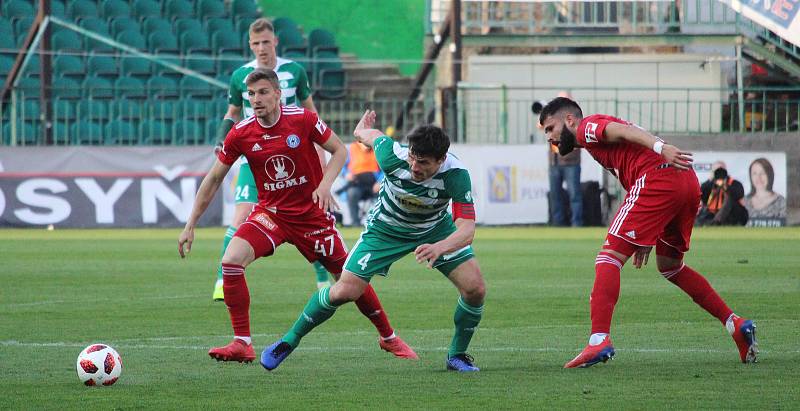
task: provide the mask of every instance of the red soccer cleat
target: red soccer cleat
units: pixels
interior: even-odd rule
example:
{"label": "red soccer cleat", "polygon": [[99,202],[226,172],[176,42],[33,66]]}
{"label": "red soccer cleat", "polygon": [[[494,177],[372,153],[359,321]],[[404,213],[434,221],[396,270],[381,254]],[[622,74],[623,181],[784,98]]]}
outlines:
{"label": "red soccer cleat", "polygon": [[226,346],[213,348],[208,351],[209,356],[219,361],[235,361],[248,363],[253,361],[255,358],[255,354],[252,345],[249,345],[240,339],[236,338]]}
{"label": "red soccer cleat", "polygon": [[398,336],[395,336],[393,339],[385,340],[379,336],[379,342],[380,348],[386,351],[391,353],[395,356],[399,358],[403,358],[407,359],[418,360],[419,358],[415,352]]}
{"label": "red soccer cleat", "polygon": [[600,362],[606,362],[614,356],[615,352],[611,341],[610,336],[606,336],[602,343],[594,346],[588,344],[581,353],[572,360],[565,364],[563,368],[584,368],[589,367]]}
{"label": "red soccer cleat", "polygon": [[758,346],[755,335],[756,325],[750,320],[733,315],[726,323],[726,328],[733,338],[739,350],[740,358],[742,363],[753,363],[757,362]]}

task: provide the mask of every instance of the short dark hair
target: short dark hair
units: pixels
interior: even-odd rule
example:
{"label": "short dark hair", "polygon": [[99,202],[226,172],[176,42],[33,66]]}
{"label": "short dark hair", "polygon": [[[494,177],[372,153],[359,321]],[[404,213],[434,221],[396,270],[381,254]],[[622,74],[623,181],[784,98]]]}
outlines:
{"label": "short dark hair", "polygon": [[540,126],[544,124],[548,117],[553,116],[563,110],[567,110],[580,118],[583,118],[582,110],[576,102],[566,97],[557,97],[549,102],[543,109],[542,107],[539,117]]}
{"label": "short dark hair", "polygon": [[409,147],[409,151],[416,156],[427,157],[432,157],[437,160],[443,159],[447,154],[450,145],[450,141],[448,136],[443,129],[434,125],[423,125],[417,127],[407,136]]}
{"label": "short dark hair", "polygon": [[276,90],[280,90],[279,81],[277,75],[274,71],[270,69],[257,68],[245,77],[245,81],[246,85],[250,85],[261,80],[265,80],[269,81]]}

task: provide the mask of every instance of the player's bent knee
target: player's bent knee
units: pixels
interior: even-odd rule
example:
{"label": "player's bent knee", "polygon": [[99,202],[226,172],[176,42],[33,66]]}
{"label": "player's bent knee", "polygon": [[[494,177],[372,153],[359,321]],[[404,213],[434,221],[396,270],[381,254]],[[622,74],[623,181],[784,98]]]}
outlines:
{"label": "player's bent knee", "polygon": [[224,264],[232,264],[246,266],[254,260],[254,251],[251,245],[245,240],[239,237],[233,237],[231,241],[226,249],[221,261]]}
{"label": "player's bent knee", "polygon": [[351,273],[345,270],[337,281],[330,289],[329,296],[331,302],[337,306],[358,299],[364,292],[369,283]]}

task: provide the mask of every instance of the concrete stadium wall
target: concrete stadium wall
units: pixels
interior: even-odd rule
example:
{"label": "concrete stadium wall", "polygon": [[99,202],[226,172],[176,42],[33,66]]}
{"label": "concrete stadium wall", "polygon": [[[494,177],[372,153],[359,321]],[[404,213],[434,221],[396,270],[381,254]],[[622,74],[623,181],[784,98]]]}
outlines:
{"label": "concrete stadium wall", "polygon": [[665,140],[681,148],[689,150],[738,151],[769,151],[786,152],[787,160],[787,205],[788,209],[787,224],[800,224],[800,133],[779,133],[747,134],[722,133],[698,136],[661,135]]}

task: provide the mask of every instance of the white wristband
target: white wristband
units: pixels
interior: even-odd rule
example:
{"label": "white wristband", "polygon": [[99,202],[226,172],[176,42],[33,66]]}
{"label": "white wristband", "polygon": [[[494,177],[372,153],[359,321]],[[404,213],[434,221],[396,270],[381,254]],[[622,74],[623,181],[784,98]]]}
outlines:
{"label": "white wristband", "polygon": [[654,152],[660,155],[662,154],[662,150],[664,145],[664,142],[662,141],[656,141],[653,146],[652,149]]}

